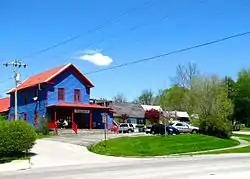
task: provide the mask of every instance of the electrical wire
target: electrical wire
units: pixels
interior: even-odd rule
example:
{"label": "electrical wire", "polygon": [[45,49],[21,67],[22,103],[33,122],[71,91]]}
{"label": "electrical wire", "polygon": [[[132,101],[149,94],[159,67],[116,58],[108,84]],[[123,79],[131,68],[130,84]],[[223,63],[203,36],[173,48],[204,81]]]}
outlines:
{"label": "electrical wire", "polygon": [[[65,40],[59,42],[53,45],[40,50],[32,54],[26,56],[21,59],[25,59],[37,56],[38,55],[46,52],[69,43],[74,41],[80,38],[84,35],[89,35],[98,31],[108,26],[109,25],[113,24],[120,21],[121,19],[121,18],[134,11],[139,7],[143,6],[149,3],[150,1],[151,0],[147,0],[141,5],[142,4],[137,5],[134,7],[122,13],[114,18],[111,19],[102,24],[101,24],[96,27],[90,29],[85,32],[87,33],[80,34],[73,36],[72,37]],[[151,4],[150,8],[152,6]]]}
{"label": "electrical wire", "polygon": [[84,74],[86,75],[92,74],[100,72],[114,69],[135,64],[144,62],[152,60],[161,58],[167,56],[180,53],[191,50],[202,47],[207,46],[221,42],[235,38],[245,36],[250,34],[250,31],[245,31],[247,32],[237,34],[230,36],[225,37],[212,41],[196,45],[189,47],[184,48],[177,50],[166,53],[160,54],[161,55],[157,55],[150,57],[141,59],[129,62],[114,66],[98,70],[94,71],[91,71]]}

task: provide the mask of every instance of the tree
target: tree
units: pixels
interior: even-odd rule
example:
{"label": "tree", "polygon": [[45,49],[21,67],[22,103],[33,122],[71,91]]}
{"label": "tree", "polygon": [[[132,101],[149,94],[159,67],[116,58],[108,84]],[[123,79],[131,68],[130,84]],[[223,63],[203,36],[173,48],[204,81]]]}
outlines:
{"label": "tree", "polygon": [[194,63],[189,62],[187,65],[183,65],[179,64],[176,69],[176,74],[174,78],[173,79],[173,85],[175,85],[179,86],[183,88],[189,89],[191,84],[192,79],[199,74],[199,72],[196,64]]}
{"label": "tree", "polygon": [[153,92],[150,90],[145,90],[141,92],[143,93],[133,102],[145,105],[153,105],[155,102],[155,100]]}
{"label": "tree", "polygon": [[175,110],[184,111],[186,110],[185,97],[185,93],[188,91],[181,87],[174,85],[173,87],[166,89],[162,92],[159,99],[159,103],[163,110]]}
{"label": "tree", "polygon": [[127,102],[127,100],[124,94],[123,93],[119,93],[115,96],[114,96],[113,100],[116,102],[121,103]]}
{"label": "tree", "polygon": [[243,123],[247,126],[250,126],[250,69],[243,69],[238,73],[238,77],[237,81],[234,86],[233,100],[234,102],[234,112],[233,116],[234,120],[241,122],[239,123]]}
{"label": "tree", "polygon": [[228,98],[228,94],[227,87],[223,81],[216,76],[207,77],[205,76],[198,76],[192,80],[190,87],[190,91],[187,93],[186,100],[193,112],[194,113],[199,115],[199,125],[201,130],[204,134],[213,135],[220,137],[229,137],[231,133],[232,128],[231,123],[228,118],[233,112],[233,105],[232,101]]}
{"label": "tree", "polygon": [[149,120],[151,124],[158,123],[159,123],[161,113],[160,112],[160,111],[153,109],[149,109],[151,110],[146,110],[145,113],[145,118],[149,119]]}

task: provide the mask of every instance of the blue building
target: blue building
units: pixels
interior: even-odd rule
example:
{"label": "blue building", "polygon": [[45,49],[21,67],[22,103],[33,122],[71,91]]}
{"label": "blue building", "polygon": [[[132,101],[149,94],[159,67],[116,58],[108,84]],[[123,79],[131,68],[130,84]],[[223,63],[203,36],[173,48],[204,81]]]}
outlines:
{"label": "blue building", "polygon": [[[112,124],[112,114],[110,108],[94,104],[90,104],[90,92],[94,85],[72,64],[67,64],[33,76],[24,81],[17,87],[18,93],[17,92],[18,104],[17,103],[19,119],[25,120],[30,124],[34,126],[38,125],[40,119],[45,118],[49,119],[49,126],[52,128],[57,128],[57,121],[62,120],[68,120],[68,127],[73,129],[77,134],[77,129],[101,129],[105,128],[105,123],[107,128],[111,128]],[[9,92],[10,98],[9,119],[14,119],[14,89]],[[103,115],[107,117],[104,121]]]}

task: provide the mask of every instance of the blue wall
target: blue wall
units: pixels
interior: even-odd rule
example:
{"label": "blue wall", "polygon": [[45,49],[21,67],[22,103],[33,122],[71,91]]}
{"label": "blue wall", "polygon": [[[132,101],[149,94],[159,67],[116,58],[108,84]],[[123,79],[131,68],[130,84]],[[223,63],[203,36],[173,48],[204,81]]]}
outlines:
{"label": "blue wall", "polygon": [[58,88],[64,88],[65,92],[65,99],[64,101],[68,103],[74,103],[74,89],[80,89],[81,93],[81,103],[85,104],[89,104],[90,94],[87,94],[87,92],[85,84],[82,83],[76,75],[71,72],[71,70],[67,70],[57,78],[54,80],[55,84],[52,86],[48,88],[48,105],[52,105],[60,103],[60,101],[58,101]]}
{"label": "blue wall", "polygon": [[[38,114],[38,118],[46,115],[46,90],[43,88],[40,89],[38,93],[38,99],[36,103],[33,98],[36,96],[36,90],[38,90],[38,87],[32,87],[34,88],[29,88],[25,90],[18,91],[17,95],[18,101],[18,113],[19,119],[23,119],[24,117],[24,113],[27,113],[27,122],[32,125],[34,125],[34,116],[36,110]],[[10,97],[11,101],[10,108],[10,116],[9,114],[10,119],[14,119],[14,93],[11,93]],[[27,92],[27,104],[25,104],[25,92]]]}
{"label": "blue wall", "polygon": [[[100,109],[94,109],[92,114],[92,118],[93,124],[94,122],[96,123],[96,127],[95,128],[98,129],[103,129],[106,127],[104,126],[105,124],[104,122],[103,124],[102,117],[101,113],[105,113],[106,112]],[[108,125],[108,129],[110,129],[112,125],[112,118],[110,114],[108,116],[108,121],[107,119]],[[99,126],[98,124],[99,122]],[[94,129],[94,125],[93,126]]]}

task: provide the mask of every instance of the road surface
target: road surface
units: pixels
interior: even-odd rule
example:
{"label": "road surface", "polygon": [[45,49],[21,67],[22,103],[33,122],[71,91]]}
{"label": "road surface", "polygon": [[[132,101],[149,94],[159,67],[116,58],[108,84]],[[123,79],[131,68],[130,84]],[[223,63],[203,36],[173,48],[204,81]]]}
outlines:
{"label": "road surface", "polygon": [[185,157],[167,157],[151,158],[132,161],[118,161],[109,163],[101,164],[78,165],[57,167],[40,168],[10,172],[0,172],[0,179],[74,179],[101,179],[99,178],[108,179],[149,179],[171,178],[180,179],[188,178],[193,179],[207,179],[205,178],[218,179],[224,178],[228,179],[233,178],[250,179],[250,155],[242,154],[226,155],[215,156],[209,155],[205,156]]}

